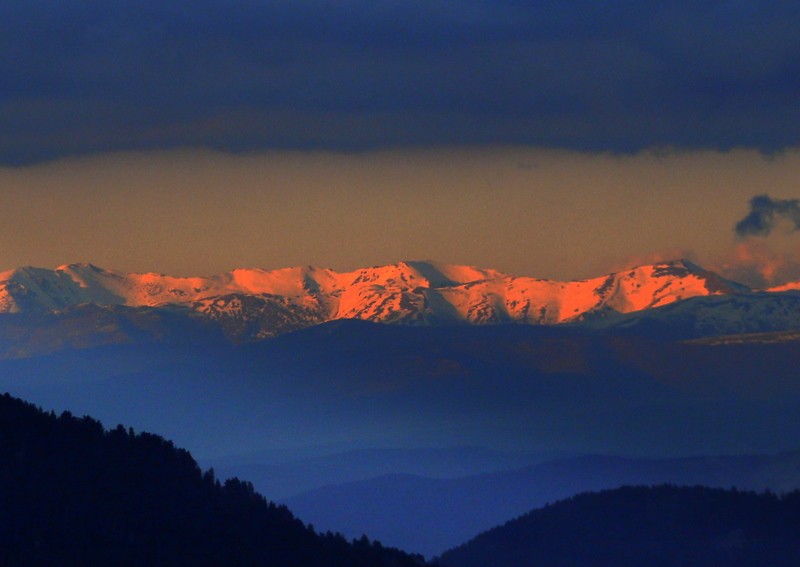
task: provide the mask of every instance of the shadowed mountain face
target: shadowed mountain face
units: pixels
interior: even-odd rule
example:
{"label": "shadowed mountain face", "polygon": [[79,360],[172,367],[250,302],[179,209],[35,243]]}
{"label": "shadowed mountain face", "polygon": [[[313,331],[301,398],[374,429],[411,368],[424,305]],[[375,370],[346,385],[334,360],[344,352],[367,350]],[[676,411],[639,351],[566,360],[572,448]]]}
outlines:
{"label": "shadowed mountain face", "polygon": [[44,413],[7,395],[0,397],[0,545],[3,564],[11,567],[56,565],[107,566],[213,566],[226,565],[257,566],[411,566],[420,564],[420,559],[364,541],[351,545],[339,536],[321,536],[305,526],[286,509],[267,502],[249,484],[232,479],[221,485],[210,472],[203,474],[190,455],[160,437],[121,427],[106,432],[96,420]]}
{"label": "shadowed mountain face", "polygon": [[146,343],[64,352],[48,356],[0,361],[0,387],[48,408],[92,414],[108,423],[127,422],[138,428],[160,431],[206,458],[227,454],[315,445],[339,451],[371,447],[426,447],[476,445],[500,449],[664,456],[674,455],[776,452],[800,447],[800,385],[796,376],[798,345],[796,335],[738,337],[738,342],[657,340],[647,337],[580,333],[563,327],[506,326],[418,327],[379,325],[358,321],[338,321],[250,345],[175,345]]}
{"label": "shadowed mountain face", "polygon": [[449,567],[526,567],[534,565],[604,567],[638,567],[644,565],[655,567],[724,565],[733,567],[794,566],[800,554],[800,494],[796,492],[782,496],[697,487],[656,486],[651,488],[631,487],[578,496],[529,513],[481,535],[467,543],[442,555],[441,563]]}
{"label": "shadowed mountain face", "polygon": [[0,358],[22,358],[77,349],[85,349],[107,345],[146,344],[197,345],[202,346],[227,343],[226,338],[222,330],[214,322],[197,317],[185,309],[172,307],[164,308],[105,306],[88,303],[54,312],[14,313],[0,314]]}

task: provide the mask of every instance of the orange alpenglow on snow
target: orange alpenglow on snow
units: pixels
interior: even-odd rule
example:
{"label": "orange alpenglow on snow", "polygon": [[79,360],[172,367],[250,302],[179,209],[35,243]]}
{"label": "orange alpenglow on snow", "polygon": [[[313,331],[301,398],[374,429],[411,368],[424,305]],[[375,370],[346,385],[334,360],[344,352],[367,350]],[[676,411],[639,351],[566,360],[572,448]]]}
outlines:
{"label": "orange alpenglow on snow", "polygon": [[592,314],[607,311],[626,313],[662,306],[690,297],[733,293],[748,290],[745,286],[728,281],[685,260],[678,260],[643,266],[588,280],[564,282],[508,275],[494,270],[426,261],[406,262],[345,272],[307,266],[274,270],[240,269],[210,277],[175,277],[151,273],[126,273],[98,268],[90,264],[69,264],[53,270],[26,267],[0,273],[0,312],[51,311],[85,303],[136,307],[178,305],[200,312],[241,308],[241,297],[255,297],[288,310],[299,310],[312,323],[348,318],[385,322],[426,323],[441,322],[554,324],[577,321]]}

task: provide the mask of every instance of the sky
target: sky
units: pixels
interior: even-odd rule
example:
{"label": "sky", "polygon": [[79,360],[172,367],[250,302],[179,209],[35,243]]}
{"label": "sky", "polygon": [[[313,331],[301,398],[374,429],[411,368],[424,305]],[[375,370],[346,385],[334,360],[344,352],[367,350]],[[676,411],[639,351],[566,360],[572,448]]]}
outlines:
{"label": "sky", "polygon": [[620,1],[416,0],[174,1],[62,1],[0,2],[0,270],[28,264],[50,267],[79,260],[125,270],[204,275],[243,266],[270,268],[309,264],[345,269],[409,259],[430,259],[490,267],[518,274],[565,279],[588,277],[635,263],[682,256],[757,286],[800,278],[800,249],[793,203],[800,195],[800,12],[789,2],[715,1],[684,2]]}

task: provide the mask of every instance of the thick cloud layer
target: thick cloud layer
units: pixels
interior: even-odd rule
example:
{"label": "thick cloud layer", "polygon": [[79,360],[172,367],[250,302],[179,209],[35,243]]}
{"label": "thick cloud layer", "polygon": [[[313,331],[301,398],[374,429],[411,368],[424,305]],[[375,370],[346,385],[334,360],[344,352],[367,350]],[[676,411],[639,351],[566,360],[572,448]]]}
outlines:
{"label": "thick cloud layer", "polygon": [[15,163],[83,152],[190,145],[235,150],[282,147],[343,149],[459,144],[528,144],[592,150],[630,151],[653,146],[725,148],[744,146],[769,151],[800,144],[800,13],[791,2],[698,1],[693,3],[648,1],[576,2],[501,0],[406,0],[192,1],[139,0],[63,2],[42,0],[0,3],[0,162]]}

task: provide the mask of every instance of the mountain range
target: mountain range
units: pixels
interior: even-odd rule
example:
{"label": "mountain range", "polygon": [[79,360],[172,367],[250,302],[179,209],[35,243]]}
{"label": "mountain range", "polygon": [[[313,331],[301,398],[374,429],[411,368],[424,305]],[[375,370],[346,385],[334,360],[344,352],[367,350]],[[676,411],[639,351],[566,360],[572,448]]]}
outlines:
{"label": "mountain range", "polygon": [[[429,262],[407,262],[344,273],[309,267],[270,271],[236,270],[219,276],[188,278],[105,270],[89,264],[73,264],[55,269],[21,268],[0,274],[0,388],[51,410],[93,415],[109,424],[124,423],[163,434],[192,449],[202,461],[225,463],[224,472],[253,479],[271,498],[284,498],[325,529],[359,529],[328,514],[341,508],[335,491],[351,490],[366,499],[362,511],[382,501],[394,519],[410,494],[433,503],[447,476],[467,494],[478,494],[469,483],[502,478],[500,473],[534,465],[541,454],[601,454],[664,459],[697,455],[750,455],[796,450],[800,445],[800,385],[796,373],[800,340],[800,282],[756,291],[684,260],[647,265],[583,281],[563,282],[513,276],[491,270]],[[440,541],[386,538],[417,552],[434,553],[525,509],[497,507],[496,515]],[[488,467],[486,455],[457,447],[489,448],[514,456]],[[549,498],[596,486],[569,485]],[[713,483],[707,466],[696,480]],[[276,461],[237,455],[281,455]],[[313,511],[301,497],[329,508]],[[518,493],[504,494],[508,502],[519,503]],[[371,538],[382,532],[367,524]],[[483,492],[496,503],[491,487]],[[644,480],[672,480],[664,475]]]}
{"label": "mountain range", "polygon": [[[421,325],[495,324],[582,325],[598,329],[625,329],[659,322],[692,330],[695,335],[780,331],[800,329],[800,281],[765,290],[754,290],[682,259],[642,266],[586,280],[566,282],[509,275],[495,270],[433,262],[406,262],[345,272],[309,267],[272,270],[240,269],[211,277],[175,277],[152,273],[126,273],[86,264],[67,264],[54,270],[26,267],[0,273],[0,314],[26,314],[25,328],[35,321],[41,338],[55,334],[63,341],[76,334],[82,338],[74,346],[135,341],[136,331],[150,338],[185,336],[190,326],[194,335],[213,337],[214,331],[237,343],[264,339],[335,320],[357,319],[381,323]],[[94,318],[91,333],[76,330],[75,320]],[[0,343],[4,326],[13,328],[18,319],[0,318]],[[168,331],[176,323],[184,327],[178,334]],[[4,334],[20,336],[19,328]],[[5,356],[25,355],[23,349]]]}
{"label": "mountain range", "polygon": [[325,453],[374,448],[409,448],[472,445],[514,450],[666,456],[784,451],[799,448],[797,355],[800,338],[800,293],[787,285],[777,290],[753,290],[682,260],[640,267],[585,281],[562,282],[507,276],[495,271],[426,262],[411,262],[341,274],[312,268],[267,271],[239,270],[211,278],[177,278],[152,274],[125,274],[83,264],[48,270],[26,268],[3,273],[0,286],[0,388],[50,409],[65,409],[160,432],[193,449],[202,458],[249,451],[288,449],[299,459],[310,439]]}

